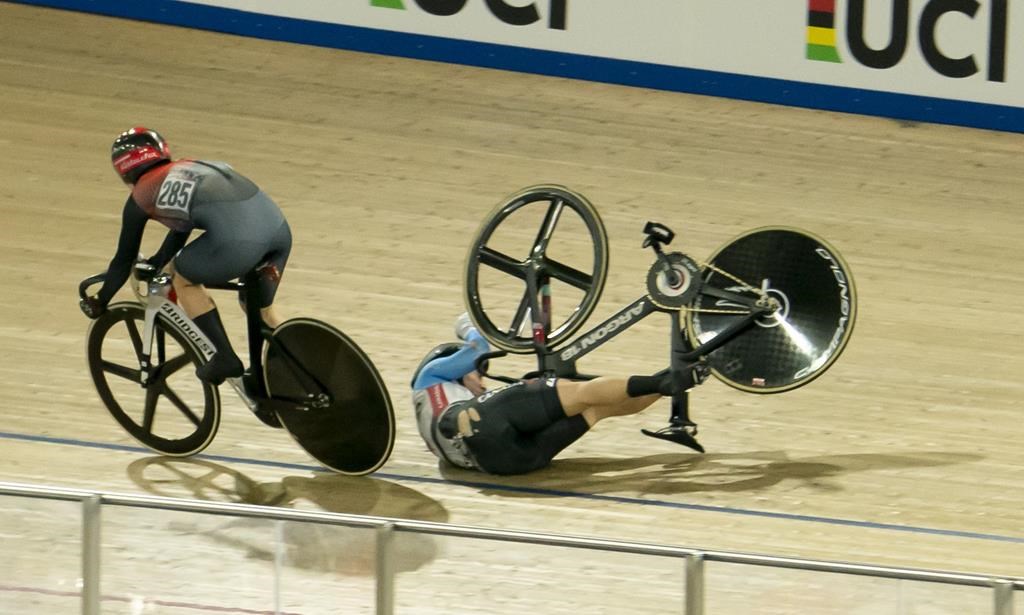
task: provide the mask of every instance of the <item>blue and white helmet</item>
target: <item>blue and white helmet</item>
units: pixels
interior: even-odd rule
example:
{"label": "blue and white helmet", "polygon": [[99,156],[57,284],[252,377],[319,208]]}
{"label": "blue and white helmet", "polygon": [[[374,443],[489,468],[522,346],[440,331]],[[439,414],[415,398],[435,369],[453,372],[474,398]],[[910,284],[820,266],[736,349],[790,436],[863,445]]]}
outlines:
{"label": "blue and white helmet", "polygon": [[417,367],[410,382],[410,387],[414,385],[420,374],[427,364],[438,359],[453,355],[461,349],[465,344],[461,342],[448,342],[437,345],[426,354]]}

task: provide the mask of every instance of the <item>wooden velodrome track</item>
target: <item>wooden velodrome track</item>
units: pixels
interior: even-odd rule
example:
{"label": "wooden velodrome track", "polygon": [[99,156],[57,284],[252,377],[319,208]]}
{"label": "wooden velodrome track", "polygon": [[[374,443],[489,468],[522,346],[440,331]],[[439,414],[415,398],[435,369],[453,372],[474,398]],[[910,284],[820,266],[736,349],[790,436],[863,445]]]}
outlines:
{"label": "wooden velodrome track", "polygon": [[[1024,576],[1022,353],[1024,140],[1022,136],[754,104],[306,47],[0,3],[0,275],[0,397],[4,402],[0,481],[243,502],[835,560]],[[593,323],[641,295],[650,255],[639,247],[643,222],[657,219],[678,231],[677,247],[701,258],[744,230],[763,225],[797,226],[826,237],[850,262],[859,292],[859,320],[847,351],[829,372],[805,388],[775,396],[751,396],[712,380],[691,399],[707,455],[641,436],[639,428],[660,428],[668,414],[667,401],[638,416],[607,421],[537,474],[506,479],[440,468],[417,436],[406,382],[424,351],[450,336],[452,319],[462,310],[461,272],[470,237],[492,206],[512,191],[541,182],[561,183],[586,194],[602,213],[612,246],[611,272]],[[151,455],[114,426],[85,371],[83,340],[88,324],[75,305],[77,281],[104,268],[114,249],[124,191],[106,157],[113,135],[136,123],[159,129],[178,155],[228,160],[274,195],[291,221],[296,241],[279,303],[287,314],[318,316],[348,332],[374,359],[389,387],[399,418],[395,453],[379,473],[359,479],[323,474],[283,432],[263,428],[227,390],[220,434],[202,457],[171,462]],[[675,563],[491,544],[404,538],[397,612],[679,612],[682,575]],[[265,578],[274,534],[245,523],[130,510],[108,515],[105,592],[110,612],[270,612]],[[990,597],[980,592],[709,565],[709,613],[985,613]],[[0,613],[75,612],[77,515],[61,505],[0,499]],[[372,603],[371,542],[357,534],[293,527],[289,534],[284,613],[366,612]],[[589,373],[623,374],[656,371],[666,358],[663,320],[652,317],[585,361]],[[241,347],[242,318],[227,300],[228,327]],[[152,252],[163,233],[151,229],[145,245]]]}

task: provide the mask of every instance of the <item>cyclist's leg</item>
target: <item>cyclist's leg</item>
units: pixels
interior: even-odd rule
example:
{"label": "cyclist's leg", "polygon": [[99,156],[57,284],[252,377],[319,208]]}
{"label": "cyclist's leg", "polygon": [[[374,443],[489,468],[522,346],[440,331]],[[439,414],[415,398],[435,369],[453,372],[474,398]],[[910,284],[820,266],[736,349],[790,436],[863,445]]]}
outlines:
{"label": "cyclist's leg", "polygon": [[563,379],[557,380],[557,392],[559,401],[568,416],[579,414],[589,407],[615,405],[625,402],[631,398],[627,390],[629,381],[625,378],[615,377],[599,377],[592,380],[582,381],[574,381]]}
{"label": "cyclist's leg", "polygon": [[496,474],[522,474],[546,467],[555,456],[580,438],[595,424],[607,417],[639,413],[662,397],[657,393],[637,394],[627,378],[602,377],[589,381],[579,382],[553,378],[537,379],[512,385],[478,398],[480,402],[455,414],[453,428],[461,434],[483,470]]}
{"label": "cyclist's leg", "polygon": [[212,343],[215,349],[214,356],[205,364],[197,368],[196,372],[200,379],[215,384],[221,384],[226,378],[241,376],[244,368],[243,364],[234,351],[224,327],[217,306],[204,287],[192,281],[183,274],[179,264],[174,279],[174,287],[180,304],[196,325]]}
{"label": "cyclist's leg", "polygon": [[558,398],[567,415],[572,416],[592,407],[629,406],[621,413],[630,414],[640,410],[631,410],[633,406],[644,407],[656,401],[661,394],[658,389],[665,375],[661,373],[652,376],[610,377],[600,377],[586,381],[575,381],[559,379],[557,385]]}
{"label": "cyclist's leg", "polygon": [[626,416],[640,413],[662,398],[662,395],[655,394],[632,398],[616,404],[592,406],[583,410],[580,414],[586,420],[588,425],[592,427],[602,420],[610,417],[619,416]]}
{"label": "cyclist's leg", "polygon": [[[560,419],[538,432],[524,437],[520,448],[525,453],[521,455],[521,466],[524,471],[532,471],[547,466],[553,458],[588,432],[592,425],[586,420],[585,415],[581,414]],[[528,456],[525,451],[529,451]]]}
{"label": "cyclist's leg", "polygon": [[[660,395],[633,384],[635,378],[601,377],[588,381],[574,381],[558,378],[546,378],[536,379],[507,386],[480,397],[483,402],[477,405],[480,413],[501,412],[512,426],[521,433],[537,432],[564,418],[583,415],[589,426],[609,416],[633,414],[641,411],[659,399]],[[469,420],[463,416],[462,421]]]}
{"label": "cyclist's leg", "polygon": [[556,455],[581,437],[589,428],[581,416],[564,417],[539,432],[528,434],[507,435],[501,438],[475,436],[465,440],[473,454],[479,467],[489,473],[501,475],[513,475],[529,473],[548,466]]}
{"label": "cyclist's leg", "polygon": [[639,413],[661,398],[660,393],[639,393],[630,390],[630,379],[613,377],[601,377],[589,381],[577,382],[559,379],[557,389],[560,402],[567,416],[582,415],[590,427],[599,421],[612,416],[623,416]]}
{"label": "cyclist's leg", "polygon": [[556,455],[583,436],[591,427],[584,413],[568,415],[560,403],[557,388],[558,379],[537,379],[506,387],[490,396],[477,397],[478,402],[458,412],[454,417],[457,428],[481,469],[491,473],[504,475],[528,473],[547,466]]}
{"label": "cyclist's leg", "polygon": [[287,221],[283,221],[271,240],[270,248],[263,265],[258,269],[259,293],[261,301],[260,310],[263,321],[272,328],[279,326],[284,320],[273,303],[290,254],[292,239],[290,228]]}
{"label": "cyclist's leg", "polygon": [[523,474],[546,466],[554,455],[580,437],[587,429],[586,422],[580,417],[566,417],[558,404],[552,379],[519,382],[451,408],[441,416],[439,428],[448,438],[459,432],[463,441],[472,453],[477,466],[485,472],[502,475]]}
{"label": "cyclist's leg", "polygon": [[476,405],[481,414],[500,413],[511,427],[522,434],[538,431],[561,419],[565,418],[566,414],[559,400],[556,390],[558,378],[538,378],[509,385],[489,394],[485,394],[476,398],[483,401]]}
{"label": "cyclist's leg", "polygon": [[262,251],[250,242],[226,241],[213,232],[208,232],[189,244],[179,252],[174,263],[175,271],[174,284],[179,303],[202,331],[214,345],[215,353],[211,360],[197,369],[197,375],[205,381],[220,385],[226,378],[241,376],[244,368],[230,342],[216,305],[203,284],[224,282],[239,277],[252,268],[260,256],[252,256]]}
{"label": "cyclist's leg", "polygon": [[[175,268],[183,280],[178,284],[186,294],[190,305],[197,310],[194,320],[218,349],[211,361],[196,371],[200,378],[218,384],[228,377],[242,376],[243,365],[231,347],[215,305],[201,284],[219,283],[243,277],[261,263],[268,254],[275,255],[280,266],[286,261],[290,246],[290,233],[279,209],[265,194],[259,193],[246,201],[207,208],[202,215],[206,233],[183,248],[175,259]],[[276,280],[267,291],[266,308],[272,303],[276,287]]]}
{"label": "cyclist's leg", "polygon": [[173,277],[173,285],[177,298],[178,303],[190,318],[194,319],[216,308],[216,304],[203,285],[190,280],[181,272],[176,270]]}

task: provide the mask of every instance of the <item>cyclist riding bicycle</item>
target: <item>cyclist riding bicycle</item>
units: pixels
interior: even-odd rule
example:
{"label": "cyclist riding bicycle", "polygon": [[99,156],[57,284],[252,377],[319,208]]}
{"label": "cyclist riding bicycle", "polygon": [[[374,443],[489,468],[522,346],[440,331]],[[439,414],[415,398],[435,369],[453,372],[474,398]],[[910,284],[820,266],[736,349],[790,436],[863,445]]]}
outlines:
{"label": "cyclist riding bicycle", "polygon": [[555,378],[526,379],[488,391],[475,367],[476,360],[490,350],[488,343],[465,315],[456,320],[456,335],[461,341],[438,345],[425,356],[412,378],[413,400],[420,435],[435,456],[455,466],[503,475],[527,473],[547,466],[555,456],[605,418],[639,413],[661,398],[692,388],[705,380],[710,371],[704,362],[696,362],[674,376],[667,369],[650,376],[604,377],[583,381]]}
{"label": "cyclist riding bicycle", "polygon": [[[170,228],[158,252],[147,261],[158,270],[171,263],[173,267],[173,285],[179,304],[213,344],[216,351],[211,360],[195,370],[202,380],[219,385],[227,378],[243,376],[244,366],[232,348],[215,303],[203,285],[227,282],[239,278],[258,268],[262,319],[273,328],[282,322],[272,304],[291,249],[291,232],[282,211],[257,185],[224,162],[188,159],[172,160],[168,144],[156,131],[137,126],[119,135],[112,144],[111,158],[114,169],[131,190],[124,207],[116,253],[110,263],[101,290],[80,302],[81,311],[94,320],[104,312],[108,303],[127,280],[140,248],[145,225],[151,218]],[[204,231],[201,236],[185,245],[194,229]]]}

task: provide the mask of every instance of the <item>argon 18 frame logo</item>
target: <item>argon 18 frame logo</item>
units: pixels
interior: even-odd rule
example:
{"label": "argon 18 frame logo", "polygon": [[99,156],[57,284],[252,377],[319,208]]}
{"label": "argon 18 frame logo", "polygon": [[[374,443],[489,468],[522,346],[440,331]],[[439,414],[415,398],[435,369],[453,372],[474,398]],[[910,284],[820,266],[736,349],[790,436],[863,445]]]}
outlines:
{"label": "argon 18 frame logo", "polygon": [[566,30],[567,0],[540,0],[524,6],[519,6],[504,0],[370,0],[370,5],[376,7],[406,10],[406,4],[412,3],[431,15],[446,17],[453,16],[462,11],[469,2],[484,2],[489,11],[499,20],[509,25],[524,26],[533,24],[543,19],[539,5],[546,9],[547,25],[549,29]]}
{"label": "argon 18 frame logo", "polygon": [[644,313],[645,303],[639,303],[622,311],[615,317],[597,329],[591,332],[569,346],[560,353],[559,358],[563,361],[567,361],[578,355],[588,348],[599,342],[623,327],[628,325]]}
{"label": "argon 18 frame logo", "polygon": [[[815,61],[844,62],[836,41],[842,36],[851,57],[861,65],[876,69],[891,69],[903,60],[909,48],[915,44],[930,68],[943,76],[953,78],[968,78],[984,70],[986,80],[1004,83],[1007,52],[1008,0],[915,0],[914,5],[924,7],[915,14],[911,14],[911,0],[809,0],[806,58]],[[955,27],[955,20],[988,21],[971,28],[971,32],[985,32],[977,37],[975,53],[960,57],[952,57],[943,51],[942,30]],[[875,26],[865,24],[868,11],[889,11],[886,18],[889,24],[887,44],[871,46],[868,41],[884,38],[885,32],[875,32]],[[876,14],[871,23],[879,23]]]}

